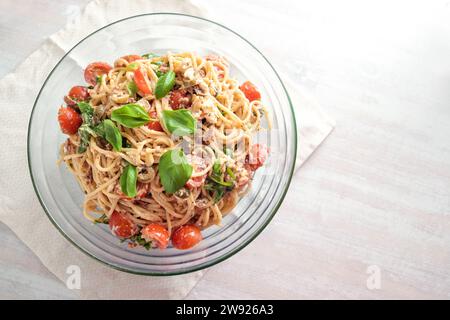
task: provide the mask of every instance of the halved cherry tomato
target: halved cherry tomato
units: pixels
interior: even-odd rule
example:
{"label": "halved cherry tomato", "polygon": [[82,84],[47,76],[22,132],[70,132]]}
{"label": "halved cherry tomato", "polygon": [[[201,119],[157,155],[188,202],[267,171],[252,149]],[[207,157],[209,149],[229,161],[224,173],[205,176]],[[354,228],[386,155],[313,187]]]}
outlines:
{"label": "halved cherry tomato", "polygon": [[269,153],[269,149],[264,145],[260,144],[255,144],[251,146],[248,157],[247,158],[246,165],[253,171],[257,170],[257,169],[263,165]]}
{"label": "halved cherry tomato", "polygon": [[239,87],[246,97],[250,102],[256,100],[260,100],[261,98],[260,92],[259,92],[254,84],[249,81],[246,81]]}
{"label": "halved cherry tomato", "polygon": [[203,239],[200,230],[197,226],[191,224],[189,225],[184,225],[178,228],[173,232],[172,237],[172,243],[175,248],[182,250],[189,249],[193,247],[197,244]]}
{"label": "halved cherry tomato", "polygon": [[145,79],[145,77],[143,73],[140,68],[139,68],[134,71],[134,80],[140,92],[141,91],[143,94],[148,95],[146,94],[151,94],[151,90],[148,85]]}
{"label": "halved cherry tomato", "polygon": [[164,249],[168,246],[170,235],[167,229],[161,225],[159,224],[154,223],[150,223],[141,230],[141,234],[142,236],[145,240],[154,242],[159,249]]}
{"label": "halved cherry tomato", "polygon": [[143,59],[140,55],[136,55],[132,54],[133,55],[126,55],[122,57],[121,58],[125,60],[129,63],[130,63],[137,60]]}
{"label": "halved cherry tomato", "polygon": [[113,235],[122,238],[128,238],[134,235],[138,232],[138,226],[126,215],[120,212],[114,211],[109,219],[109,226]]}
{"label": "halved cherry tomato", "polygon": [[69,135],[75,134],[82,123],[82,119],[80,115],[73,108],[67,107],[61,107],[58,112],[58,119],[62,132]]}
{"label": "halved cherry tomato", "polygon": [[68,94],[64,97],[64,100],[68,106],[75,106],[78,102],[87,100],[90,96],[86,87],[82,86],[75,86],[70,89],[70,90]]}
{"label": "halved cherry tomato", "polygon": [[[193,173],[195,173],[200,172],[205,170],[207,166],[206,160],[200,157],[193,155],[187,155],[187,160],[193,168]],[[187,189],[192,189],[200,187],[203,185],[206,179],[208,173],[204,173],[206,174],[200,176],[192,177],[187,181],[185,185]]]}
{"label": "halved cherry tomato", "polygon": [[[158,121],[153,121],[151,120],[147,125],[148,128],[152,130],[163,132],[164,131],[162,127],[160,122]],[[149,114],[152,119],[156,119],[157,117],[157,112],[155,111],[151,111]]]}
{"label": "halved cherry tomato", "polygon": [[85,68],[84,75],[85,81],[91,85],[96,85],[97,79],[97,77],[107,73],[113,68],[108,64],[104,62],[95,62],[90,64]]}
{"label": "halved cherry tomato", "polygon": [[176,110],[184,108],[189,108],[191,105],[191,97],[187,92],[187,91],[183,89],[179,89],[171,92],[169,103],[172,109]]}

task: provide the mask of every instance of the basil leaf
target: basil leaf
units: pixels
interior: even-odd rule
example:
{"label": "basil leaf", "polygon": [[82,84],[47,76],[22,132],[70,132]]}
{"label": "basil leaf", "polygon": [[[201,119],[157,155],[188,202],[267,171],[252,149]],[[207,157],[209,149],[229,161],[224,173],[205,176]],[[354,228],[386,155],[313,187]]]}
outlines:
{"label": "basil leaf", "polygon": [[195,133],[196,125],[196,121],[192,114],[189,110],[183,109],[177,110],[164,110],[162,113],[163,117],[162,117],[164,124],[168,131],[176,135],[181,136],[193,134]]}
{"label": "basil leaf", "polygon": [[116,126],[111,120],[107,119],[103,121],[103,126],[105,134],[105,139],[112,145],[114,150],[116,151],[120,151],[122,147],[122,137],[119,130]]}
{"label": "basil leaf", "polygon": [[150,59],[156,57],[157,57],[159,56],[153,53],[145,53],[147,54],[143,54],[142,57],[146,59]]}
{"label": "basil leaf", "polygon": [[136,188],[137,178],[137,171],[136,167],[135,167],[130,164],[128,164],[124,169],[119,181],[120,182],[121,190],[127,196],[132,198],[136,196],[137,194]]}
{"label": "basil leaf", "polygon": [[127,84],[127,89],[130,96],[135,96],[138,90],[136,83],[133,81],[132,81]]}
{"label": "basil leaf", "polygon": [[193,168],[188,162],[184,153],[180,148],[175,150],[170,150],[164,153],[161,157],[158,166],[159,175],[163,186],[165,191],[169,193],[173,193],[182,188],[192,175]]}
{"label": "basil leaf", "polygon": [[166,96],[168,92],[172,89],[175,83],[175,73],[171,70],[168,71],[168,72],[161,76],[158,80],[156,84],[155,91],[155,95],[157,99],[161,99],[162,97]]}
{"label": "basil leaf", "polygon": [[106,139],[105,130],[103,122],[100,123],[96,126],[93,128],[93,130],[96,134],[97,135],[101,137]]}
{"label": "basil leaf", "polygon": [[126,127],[130,128],[134,128],[139,127],[146,124],[151,120],[148,114],[142,106],[135,104],[127,104],[118,109],[114,110],[111,115],[111,119]]}

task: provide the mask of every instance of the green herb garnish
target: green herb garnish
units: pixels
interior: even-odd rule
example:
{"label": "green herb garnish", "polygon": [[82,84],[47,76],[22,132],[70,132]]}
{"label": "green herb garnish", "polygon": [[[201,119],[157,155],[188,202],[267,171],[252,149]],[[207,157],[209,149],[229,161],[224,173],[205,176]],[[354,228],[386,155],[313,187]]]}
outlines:
{"label": "green herb garnish", "polygon": [[128,164],[124,169],[120,178],[119,183],[120,181],[121,190],[123,193],[129,197],[134,198],[137,194],[136,188],[137,180],[137,171],[136,167],[130,164]]}
{"label": "green herb garnish", "polygon": [[136,83],[133,81],[132,81],[127,84],[127,90],[130,96],[135,96],[138,90]]}
{"label": "green herb garnish", "polygon": [[173,193],[182,188],[192,175],[193,168],[188,162],[184,153],[180,148],[175,150],[170,150],[164,153],[161,157],[158,166],[159,175],[163,186],[166,192]]}
{"label": "green herb garnish", "polygon": [[86,124],[84,124],[80,126],[78,130],[78,133],[80,137],[80,143],[77,152],[80,153],[84,153],[89,145],[90,141],[90,138],[93,132],[90,126]]}
{"label": "green herb garnish", "polygon": [[160,99],[167,95],[169,92],[173,87],[175,83],[175,73],[171,70],[169,70],[169,71],[160,77],[159,78],[156,84],[155,91],[155,95],[157,99]]}
{"label": "green herb garnish", "polygon": [[208,178],[207,182],[205,185],[205,189],[211,192],[214,202],[216,203],[221,200],[227,191],[231,190],[234,186],[234,181],[236,178],[234,173],[231,168],[227,167],[226,172],[231,179],[231,181],[224,181],[224,174],[222,171],[220,162],[216,161],[213,166],[211,174]]}
{"label": "green herb garnish", "polygon": [[77,104],[81,113],[81,117],[83,121],[83,123],[78,130],[78,133],[80,137],[80,144],[77,151],[78,153],[82,153],[86,151],[88,146],[90,142],[90,137],[96,135],[94,128],[94,110],[90,104],[86,102],[78,102]]}
{"label": "green herb garnish", "polygon": [[137,104],[127,104],[118,109],[114,110],[111,114],[111,119],[117,122],[126,127],[130,128],[134,128],[142,126],[146,124],[150,121],[150,117],[146,111],[143,107]]}
{"label": "green herb garnish", "polygon": [[162,119],[167,130],[172,133],[178,136],[182,136],[187,135],[194,134],[196,127],[196,121],[192,114],[189,110],[183,109],[177,110],[164,110],[162,113]]}
{"label": "green herb garnish", "polygon": [[94,223],[99,223],[108,224],[109,222],[109,221],[108,217],[104,214],[103,215],[96,219],[95,219]]}
{"label": "green herb garnish", "polygon": [[137,234],[129,238],[129,241],[137,244],[143,247],[147,250],[150,250],[152,247],[152,242],[150,241],[145,240],[140,233]]}
{"label": "green herb garnish", "polygon": [[117,151],[121,151],[122,145],[122,137],[119,130],[115,124],[111,120],[107,119],[103,121],[103,125],[104,135],[105,139],[112,145],[114,150]]}

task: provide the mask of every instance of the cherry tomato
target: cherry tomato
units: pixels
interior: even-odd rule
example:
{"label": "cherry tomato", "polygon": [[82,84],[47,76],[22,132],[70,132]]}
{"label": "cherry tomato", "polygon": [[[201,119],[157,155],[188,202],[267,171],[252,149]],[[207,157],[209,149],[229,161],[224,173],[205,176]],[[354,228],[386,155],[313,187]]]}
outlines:
{"label": "cherry tomato", "polygon": [[139,90],[140,91],[144,94],[146,95],[151,94],[151,90],[148,85],[146,81],[143,73],[140,68],[139,68],[134,71],[134,80]]}
{"label": "cherry tomato", "polygon": [[189,108],[191,105],[191,98],[187,91],[183,89],[178,89],[180,90],[176,90],[172,91],[170,96],[169,103],[172,109],[176,110],[184,108]]}
{"label": "cherry tomato", "polygon": [[175,248],[182,250],[189,249],[193,247],[197,244],[203,239],[201,233],[200,229],[194,225],[183,225],[175,230],[172,235],[172,243]]}
{"label": "cherry tomato", "polygon": [[138,228],[136,224],[126,215],[120,212],[114,211],[109,219],[109,226],[113,235],[122,238],[128,238],[134,235],[138,232]]}
{"label": "cherry tomato", "polygon": [[[163,132],[164,131],[160,122],[158,121],[150,121],[147,125],[148,128],[152,130]],[[156,119],[157,117],[157,112],[155,111],[151,111],[149,114],[152,119]]]}
{"label": "cherry tomato", "polygon": [[[206,169],[207,165],[206,161],[202,158],[197,156],[188,155],[186,160],[190,163],[193,168],[193,173],[195,173],[203,171]],[[207,172],[203,175],[194,177],[191,177],[185,184],[186,188],[191,189],[197,188],[203,185],[206,179],[207,175]]]}
{"label": "cherry tomato", "polygon": [[75,86],[70,89],[70,90],[68,94],[64,97],[64,100],[68,106],[75,106],[78,102],[87,100],[90,96],[86,87],[82,86]]}
{"label": "cherry tomato", "polygon": [[62,132],[69,135],[75,134],[82,123],[82,119],[80,115],[73,108],[69,107],[61,107],[58,112],[58,119]]}
{"label": "cherry tomato", "polygon": [[250,102],[256,100],[260,100],[261,98],[260,92],[257,89],[250,81],[246,81],[239,87],[246,97]]}
{"label": "cherry tomato", "polygon": [[130,63],[137,60],[144,59],[141,56],[132,54],[133,55],[126,55],[122,57],[121,58],[125,60],[129,63]]}
{"label": "cherry tomato", "polygon": [[255,144],[253,145],[252,145],[249,152],[249,156],[247,157],[247,161],[246,165],[253,171],[257,170],[257,169],[263,165],[269,153],[269,149],[264,145],[260,144]]}
{"label": "cherry tomato", "polygon": [[168,246],[170,235],[167,229],[161,225],[159,224],[154,223],[150,223],[141,230],[142,237],[147,241],[151,241],[156,244],[156,246],[160,249],[164,249]]}
{"label": "cherry tomato", "polygon": [[113,68],[108,64],[103,62],[95,62],[90,64],[86,67],[86,68],[84,72],[84,77],[86,82],[91,85],[96,85],[97,79],[97,77],[107,73]]}

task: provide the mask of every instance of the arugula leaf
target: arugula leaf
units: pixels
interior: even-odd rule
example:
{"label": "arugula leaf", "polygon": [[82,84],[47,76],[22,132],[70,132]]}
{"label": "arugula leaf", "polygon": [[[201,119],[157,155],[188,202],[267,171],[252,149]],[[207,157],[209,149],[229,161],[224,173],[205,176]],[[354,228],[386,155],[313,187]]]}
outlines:
{"label": "arugula leaf", "polygon": [[141,233],[139,233],[129,238],[130,242],[132,242],[144,247],[146,250],[150,250],[152,247],[152,242],[150,241],[145,240],[142,236]]}
{"label": "arugula leaf", "polygon": [[222,199],[226,192],[226,191],[231,190],[234,186],[234,181],[236,178],[234,172],[228,166],[226,169],[227,174],[231,177],[231,181],[224,181],[224,175],[222,171],[220,162],[216,161],[213,166],[211,175],[208,177],[208,181],[205,185],[205,189],[212,192],[213,199],[215,203],[216,203]]}
{"label": "arugula leaf", "polygon": [[119,123],[124,126],[129,128],[133,128],[142,126],[146,124],[150,121],[150,117],[146,111],[143,107],[137,104],[127,104],[118,109],[114,110],[111,114],[111,119]]}
{"label": "arugula leaf", "polygon": [[159,78],[156,84],[155,91],[155,98],[160,99],[167,95],[168,93],[173,87],[175,83],[175,73],[171,70],[169,70],[169,71],[160,77]]}
{"label": "arugula leaf", "polygon": [[182,149],[179,149],[166,151],[161,157],[158,166],[159,175],[163,186],[165,191],[169,193],[173,193],[182,188],[192,175],[193,168],[188,162],[186,157]]}
{"label": "arugula leaf", "polygon": [[195,133],[196,125],[196,121],[192,114],[189,110],[183,109],[177,110],[164,110],[162,113],[163,117],[162,117],[164,124],[168,131],[176,135],[181,136],[193,134]]}
{"label": "arugula leaf", "polygon": [[83,101],[82,102],[78,102],[77,104],[80,110],[82,119],[83,119],[83,123],[92,126],[94,123],[94,110],[92,106],[88,103]]}
{"label": "arugula leaf", "polygon": [[136,188],[137,180],[137,171],[136,167],[130,164],[128,164],[124,169],[120,178],[119,183],[120,181],[121,190],[123,193],[129,197],[134,198],[137,194]]}
{"label": "arugula leaf", "polygon": [[235,173],[233,171],[230,167],[227,167],[226,170],[227,174],[234,180],[236,179]]}
{"label": "arugula leaf", "polygon": [[82,101],[80,102],[77,103],[77,104],[81,112],[81,113],[85,113],[90,115],[92,116],[94,112],[94,110],[90,104],[86,102]]}
{"label": "arugula leaf", "polygon": [[77,151],[79,153],[84,153],[87,149],[88,146],[90,142],[90,138],[92,133],[92,129],[86,124],[84,124],[80,126],[78,130],[78,133],[80,137],[80,144]]}
{"label": "arugula leaf", "polygon": [[208,191],[212,192],[212,196],[214,201],[214,203],[216,203],[222,199],[225,194],[226,190],[226,187],[219,185],[210,182],[210,183],[205,184],[204,188]]}
{"label": "arugula leaf", "polygon": [[96,219],[95,219],[94,223],[99,223],[108,224],[109,222],[109,220],[107,216],[105,215],[107,214],[103,214],[103,215]]}
{"label": "arugula leaf", "polygon": [[107,119],[103,121],[103,128],[105,135],[105,139],[112,145],[114,150],[116,151],[120,151],[122,147],[122,137],[119,130],[116,126],[111,120]]}

